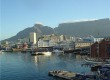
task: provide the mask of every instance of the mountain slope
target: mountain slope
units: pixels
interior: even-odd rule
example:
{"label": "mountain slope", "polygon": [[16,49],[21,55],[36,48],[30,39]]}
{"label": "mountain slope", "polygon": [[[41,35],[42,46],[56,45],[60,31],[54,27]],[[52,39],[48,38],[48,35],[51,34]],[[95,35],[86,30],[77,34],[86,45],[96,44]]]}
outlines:
{"label": "mountain slope", "polygon": [[15,41],[19,39],[26,38],[28,37],[29,39],[29,33],[32,32],[36,32],[38,37],[45,34],[46,35],[53,34],[54,32],[54,31],[51,27],[40,25],[42,24],[36,24],[32,27],[30,27],[23,30],[17,33],[18,34],[10,38],[4,40],[7,41]]}

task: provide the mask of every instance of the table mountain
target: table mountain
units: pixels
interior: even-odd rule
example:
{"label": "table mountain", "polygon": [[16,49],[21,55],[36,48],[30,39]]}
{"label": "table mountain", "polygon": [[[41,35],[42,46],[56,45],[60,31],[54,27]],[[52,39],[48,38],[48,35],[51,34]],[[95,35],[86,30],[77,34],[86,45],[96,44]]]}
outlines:
{"label": "table mountain", "polygon": [[61,34],[75,36],[81,36],[92,35],[96,37],[96,35],[97,37],[99,32],[99,36],[110,36],[110,22],[109,18],[105,18],[107,19],[103,19],[88,21],[74,22],[68,22],[59,24],[59,26],[54,29],[57,34]]}

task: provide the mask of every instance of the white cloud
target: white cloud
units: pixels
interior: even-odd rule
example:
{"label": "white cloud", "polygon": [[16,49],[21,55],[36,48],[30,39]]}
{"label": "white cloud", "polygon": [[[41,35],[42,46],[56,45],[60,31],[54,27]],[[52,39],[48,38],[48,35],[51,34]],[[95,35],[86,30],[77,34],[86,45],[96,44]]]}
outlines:
{"label": "white cloud", "polygon": [[99,20],[97,19],[82,19],[78,20],[66,21],[60,22],[63,23],[72,23],[79,22],[92,21]]}
{"label": "white cloud", "polygon": [[36,22],[36,24],[40,24],[43,25],[43,23],[41,22]]}

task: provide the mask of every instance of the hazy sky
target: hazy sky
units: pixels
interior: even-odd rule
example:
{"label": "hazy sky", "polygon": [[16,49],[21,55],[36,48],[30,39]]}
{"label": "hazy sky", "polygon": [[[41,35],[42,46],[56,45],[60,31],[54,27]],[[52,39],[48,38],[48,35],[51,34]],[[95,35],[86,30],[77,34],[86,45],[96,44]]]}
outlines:
{"label": "hazy sky", "polygon": [[82,19],[97,19],[106,18],[110,18],[110,0],[0,0],[1,1],[0,4],[1,4],[0,8],[1,12],[0,21],[0,40],[7,38],[8,38],[15,35],[20,31],[28,27],[30,27],[34,25],[35,23],[39,23],[39,22],[43,24],[54,28],[55,27],[57,27],[59,23],[66,21],[72,21]]}

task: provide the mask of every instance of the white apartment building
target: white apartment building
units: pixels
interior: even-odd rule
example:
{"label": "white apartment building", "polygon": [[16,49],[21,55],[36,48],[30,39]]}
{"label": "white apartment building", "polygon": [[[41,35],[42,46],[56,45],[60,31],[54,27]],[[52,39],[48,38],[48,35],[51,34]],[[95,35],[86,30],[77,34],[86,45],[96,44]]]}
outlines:
{"label": "white apartment building", "polygon": [[79,48],[88,47],[94,43],[86,42],[76,42],[75,44],[75,48],[78,49]]}
{"label": "white apartment building", "polygon": [[65,40],[65,36],[63,35],[60,36],[60,41],[64,41]]}
{"label": "white apartment building", "polygon": [[105,38],[94,38],[94,42],[99,42]]}
{"label": "white apartment building", "polygon": [[31,32],[30,35],[30,42],[34,44],[36,44],[36,33],[35,32]]}
{"label": "white apartment building", "polygon": [[83,41],[86,42],[99,42],[104,39],[104,38],[99,37],[101,38],[96,38],[90,35],[90,36],[83,38]]}
{"label": "white apartment building", "polygon": [[38,47],[49,47],[49,40],[45,40],[39,39],[38,43]]}
{"label": "white apartment building", "polygon": [[48,47],[55,46],[57,44],[52,40],[45,40],[39,39],[38,43],[38,47]]}
{"label": "white apartment building", "polygon": [[40,39],[38,41],[38,47],[43,47],[43,41],[44,40]]}

